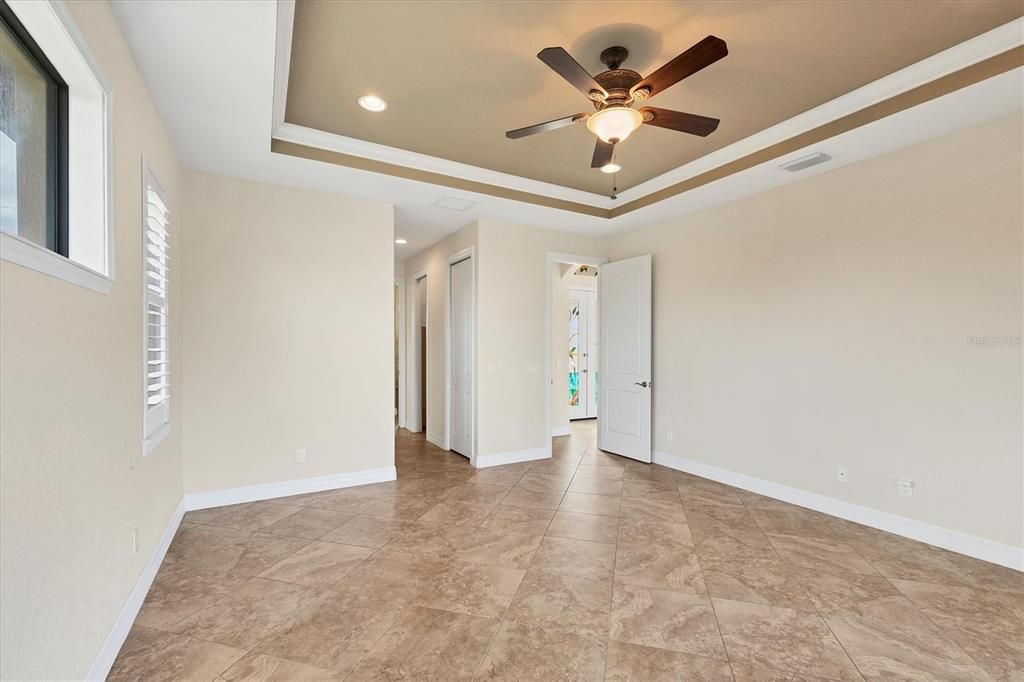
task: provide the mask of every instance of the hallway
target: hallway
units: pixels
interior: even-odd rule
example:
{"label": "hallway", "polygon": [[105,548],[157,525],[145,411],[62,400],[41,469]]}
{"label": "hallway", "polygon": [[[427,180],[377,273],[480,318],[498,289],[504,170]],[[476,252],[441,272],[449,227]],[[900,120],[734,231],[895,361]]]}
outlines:
{"label": "hallway", "polygon": [[552,460],[476,470],[461,456],[440,450],[403,429],[396,434],[398,481],[187,513],[109,679],[327,680],[468,679],[678,680],[855,679],[921,674],[940,679],[1007,679],[1024,665],[1024,578],[1018,573],[666,468],[629,461],[596,450],[595,421],[572,422],[572,435],[556,439]]}

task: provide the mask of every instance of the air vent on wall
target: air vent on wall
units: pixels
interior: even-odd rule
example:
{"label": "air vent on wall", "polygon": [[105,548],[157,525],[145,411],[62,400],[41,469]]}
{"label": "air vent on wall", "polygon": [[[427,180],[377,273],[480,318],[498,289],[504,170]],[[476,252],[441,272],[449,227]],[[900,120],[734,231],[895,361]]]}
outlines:
{"label": "air vent on wall", "polygon": [[434,206],[451,210],[460,211],[466,211],[478,202],[468,199],[451,196],[442,196],[433,203]]}
{"label": "air vent on wall", "polygon": [[782,169],[791,172],[797,172],[805,169],[828,161],[832,159],[830,155],[818,152],[798,158],[779,166]]}

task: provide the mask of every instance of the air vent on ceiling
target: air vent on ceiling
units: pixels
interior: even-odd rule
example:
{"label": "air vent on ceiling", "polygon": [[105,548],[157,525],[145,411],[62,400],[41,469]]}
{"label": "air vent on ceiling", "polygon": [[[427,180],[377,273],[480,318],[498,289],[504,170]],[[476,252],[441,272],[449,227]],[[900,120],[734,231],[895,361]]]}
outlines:
{"label": "air vent on ceiling", "polygon": [[434,206],[451,210],[460,211],[465,211],[474,206],[477,202],[473,200],[451,196],[442,196],[433,203]]}
{"label": "air vent on ceiling", "polygon": [[779,166],[782,169],[791,172],[797,172],[805,169],[828,161],[832,159],[830,155],[818,152],[798,158]]}

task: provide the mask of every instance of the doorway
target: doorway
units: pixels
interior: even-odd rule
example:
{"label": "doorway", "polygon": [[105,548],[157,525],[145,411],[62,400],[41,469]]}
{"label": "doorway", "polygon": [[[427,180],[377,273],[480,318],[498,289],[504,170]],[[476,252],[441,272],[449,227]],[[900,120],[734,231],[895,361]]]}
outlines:
{"label": "doorway", "polygon": [[566,399],[569,403],[569,420],[596,419],[598,411],[599,369],[599,340],[597,276],[598,266],[580,265],[569,275],[567,304],[568,360],[567,377],[568,389]]}
{"label": "doorway", "polygon": [[569,436],[572,424],[582,423],[578,420],[599,418],[597,391],[599,384],[598,362],[600,351],[598,282],[601,268],[607,261],[606,257],[548,252],[546,265],[547,343],[546,382],[550,389],[546,394],[548,446],[550,453],[551,437]]}
{"label": "doorway", "polygon": [[475,283],[474,260],[470,249],[450,258],[448,262],[447,311],[447,377],[448,401],[447,421],[448,449],[474,460],[475,424]]}
{"label": "doorway", "polygon": [[426,432],[428,424],[428,353],[429,325],[427,299],[428,293],[428,281],[424,272],[414,273],[411,281],[409,301],[411,334],[410,339],[411,347],[408,354],[409,363],[408,374],[409,378],[407,395],[406,428],[412,432]]}

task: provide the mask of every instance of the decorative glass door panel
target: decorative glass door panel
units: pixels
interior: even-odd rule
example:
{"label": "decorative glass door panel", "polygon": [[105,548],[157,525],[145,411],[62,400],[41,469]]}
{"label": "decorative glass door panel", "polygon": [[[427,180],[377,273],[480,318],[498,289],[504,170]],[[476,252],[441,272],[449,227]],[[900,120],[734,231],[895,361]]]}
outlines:
{"label": "decorative glass door panel", "polygon": [[599,338],[597,324],[597,300],[596,291],[570,289],[569,294],[569,314],[568,375],[570,419],[595,418],[597,415],[598,365],[597,347]]}

